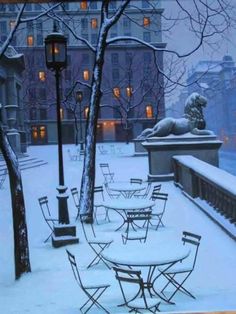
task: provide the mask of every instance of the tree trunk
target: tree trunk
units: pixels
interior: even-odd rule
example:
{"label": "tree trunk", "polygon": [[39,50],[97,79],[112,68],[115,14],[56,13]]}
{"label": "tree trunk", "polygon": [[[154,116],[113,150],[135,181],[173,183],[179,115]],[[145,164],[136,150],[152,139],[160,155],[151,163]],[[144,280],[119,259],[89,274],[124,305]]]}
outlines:
{"label": "tree trunk", "polygon": [[0,123],[0,147],[6,163],[9,175],[11,195],[12,207],[13,220],[14,242],[15,269],[15,278],[18,279],[23,273],[31,271],[30,262],[28,240],[26,220],[25,211],[25,207],[23,189],[20,170],[19,169],[17,158],[11,147],[6,135],[4,132],[1,122]]}

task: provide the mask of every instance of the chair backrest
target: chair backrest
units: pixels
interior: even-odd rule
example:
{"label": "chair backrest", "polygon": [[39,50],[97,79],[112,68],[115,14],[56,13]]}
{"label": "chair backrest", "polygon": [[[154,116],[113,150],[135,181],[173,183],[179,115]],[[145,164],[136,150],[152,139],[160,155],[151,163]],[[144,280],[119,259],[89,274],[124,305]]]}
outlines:
{"label": "chair backrest", "polygon": [[192,270],[193,270],[195,266],[198,253],[199,246],[200,244],[201,236],[190,232],[184,231],[183,230],[182,240],[184,245],[191,245],[191,252],[190,256],[192,259]]}
{"label": "chair backrest", "polygon": [[143,180],[138,178],[131,178],[130,181],[131,184],[142,184]]}
{"label": "chair backrest", "polygon": [[79,207],[79,195],[78,190],[75,186],[74,188],[71,188],[71,192],[74,203],[77,208]]}
{"label": "chair backrest", "polygon": [[[125,290],[122,284],[123,283],[136,284],[139,286],[138,289],[137,293],[135,295],[132,299],[134,299],[138,296],[143,297],[146,305],[147,306],[146,300],[144,292],[144,284],[143,279],[141,276],[141,271],[139,270],[134,270],[125,268],[117,267],[114,266],[113,269],[115,272],[115,276],[119,283],[120,288],[122,293],[123,298],[126,304],[127,302],[127,298],[125,292]],[[140,294],[141,291],[141,296]]]}
{"label": "chair backrest", "polygon": [[53,231],[54,220],[55,221],[58,219],[53,219],[53,216],[52,218],[48,203],[48,198],[47,196],[43,196],[43,197],[38,198],[39,204],[44,218],[50,229]]}
{"label": "chair backrest", "polygon": [[109,182],[114,182],[113,178],[114,174],[115,173],[111,173],[109,166],[109,164],[107,163],[100,163],[100,167],[105,180],[105,182],[111,183]]}
{"label": "chair backrest", "polygon": [[79,285],[80,286],[83,288],[83,285],[79,272],[76,261],[75,256],[72,254],[66,249],[67,254],[73,273],[75,279]]}
{"label": "chair backrest", "polygon": [[[80,215],[80,219],[82,227],[82,228],[86,241],[89,242],[89,239],[92,234],[92,237],[96,238],[95,229],[94,231],[93,223],[91,223],[91,218],[91,214],[85,213],[81,214]],[[90,223],[87,223],[88,220]],[[85,225],[86,223],[86,227]]]}
{"label": "chair backrest", "polygon": [[156,192],[152,192],[151,199],[151,200],[157,202],[155,201],[160,201],[157,205],[160,210],[161,208],[161,204],[160,204],[162,201],[162,208],[161,212],[164,213],[166,208],[166,204],[168,199],[168,194],[166,193]]}
{"label": "chair backrest", "polygon": [[149,193],[151,188],[152,182],[148,182],[147,185],[146,189],[143,194],[143,198],[146,198],[147,197]]}
{"label": "chair backrest", "polygon": [[105,200],[104,195],[104,193],[103,186],[95,186],[94,189],[94,191],[93,191],[96,195],[93,196],[97,197],[95,196],[98,195],[100,195],[103,201]]}
{"label": "chair backrest", "polygon": [[161,188],[161,184],[157,184],[159,185],[154,185],[153,188],[153,192],[160,192]]}

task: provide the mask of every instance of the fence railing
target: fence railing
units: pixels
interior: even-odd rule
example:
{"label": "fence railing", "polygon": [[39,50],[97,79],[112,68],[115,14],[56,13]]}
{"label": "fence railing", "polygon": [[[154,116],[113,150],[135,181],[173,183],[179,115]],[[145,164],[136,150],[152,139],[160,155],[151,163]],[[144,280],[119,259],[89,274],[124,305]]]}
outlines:
{"label": "fence railing", "polygon": [[187,156],[174,156],[173,158],[174,178],[175,184],[181,187],[187,194],[193,198],[199,198],[206,201],[210,205],[217,211],[226,217],[232,223],[236,224],[236,177],[225,171],[209,164],[194,157],[185,155]]}

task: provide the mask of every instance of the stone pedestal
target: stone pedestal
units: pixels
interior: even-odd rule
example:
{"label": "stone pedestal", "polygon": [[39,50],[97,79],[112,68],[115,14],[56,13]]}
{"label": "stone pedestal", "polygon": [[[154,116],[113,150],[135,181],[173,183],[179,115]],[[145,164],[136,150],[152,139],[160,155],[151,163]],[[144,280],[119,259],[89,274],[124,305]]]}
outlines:
{"label": "stone pedestal", "polygon": [[205,135],[197,136],[190,133],[187,133],[183,135],[170,135],[166,137],[156,137],[150,138],[144,142],[142,142],[143,147],[148,151],[149,170],[148,179],[150,181],[164,181],[173,180],[174,175],[173,174],[172,156],[177,155],[191,155],[210,164],[218,167],[219,164],[218,151],[222,144],[215,135]]}
{"label": "stone pedestal", "polygon": [[12,148],[17,155],[21,153],[21,146],[20,135],[17,130],[13,130],[15,129],[7,131],[7,137]]}
{"label": "stone pedestal", "polygon": [[137,139],[133,139],[132,141],[134,144],[135,151],[134,156],[147,156],[148,154],[148,153],[144,146],[142,145],[143,141],[144,140]]}

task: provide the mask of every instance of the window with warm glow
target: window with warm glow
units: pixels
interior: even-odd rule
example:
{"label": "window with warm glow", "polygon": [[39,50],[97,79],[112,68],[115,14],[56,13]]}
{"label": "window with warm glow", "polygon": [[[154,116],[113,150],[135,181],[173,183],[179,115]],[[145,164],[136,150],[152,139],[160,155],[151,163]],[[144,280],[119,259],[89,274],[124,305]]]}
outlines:
{"label": "window with warm glow", "polygon": [[91,21],[91,27],[94,29],[98,27],[98,23],[97,18],[92,18]]}
{"label": "window with warm glow", "polygon": [[83,73],[83,79],[86,81],[90,80],[89,79],[89,70],[84,70]]}
{"label": "window with warm glow", "polygon": [[40,126],[40,138],[43,139],[46,137],[46,127],[44,126]]}
{"label": "window with warm glow", "polygon": [[88,5],[87,0],[82,0],[80,3],[80,8],[83,10],[87,9]]}
{"label": "window with warm glow", "polygon": [[150,18],[148,17],[144,17],[143,20],[143,26],[147,27],[148,26],[150,25]]}
{"label": "window with warm glow", "polygon": [[113,88],[113,93],[116,98],[119,98],[120,96],[120,89],[118,87],[114,87],[116,88]]}
{"label": "window with warm glow", "polygon": [[32,35],[28,36],[27,37],[27,45],[29,46],[33,46],[34,42],[34,39]]}
{"label": "window with warm glow", "polygon": [[46,75],[44,71],[39,71],[38,76],[39,76],[39,80],[44,82],[46,79]]}
{"label": "window with warm glow", "polygon": [[127,97],[131,97],[132,95],[132,87],[127,87],[126,90]]}
{"label": "window with warm glow", "polygon": [[32,135],[33,139],[37,139],[38,137],[37,127],[32,126]]}
{"label": "window with warm glow", "polygon": [[10,21],[9,23],[11,31],[15,26],[16,25],[15,21]]}
{"label": "window with warm glow", "polygon": [[153,118],[153,109],[152,105],[147,105],[146,108],[146,117],[149,118]]}
{"label": "window with warm glow", "polygon": [[64,119],[64,112],[63,108],[60,108],[60,116],[61,120]]}
{"label": "window with warm glow", "polygon": [[87,119],[88,118],[89,108],[87,105],[84,109],[84,118]]}

